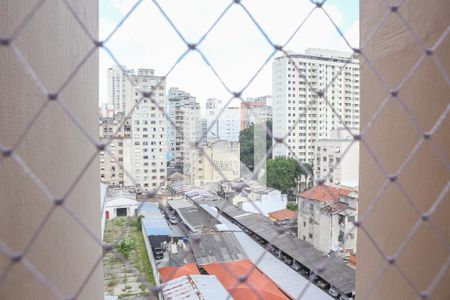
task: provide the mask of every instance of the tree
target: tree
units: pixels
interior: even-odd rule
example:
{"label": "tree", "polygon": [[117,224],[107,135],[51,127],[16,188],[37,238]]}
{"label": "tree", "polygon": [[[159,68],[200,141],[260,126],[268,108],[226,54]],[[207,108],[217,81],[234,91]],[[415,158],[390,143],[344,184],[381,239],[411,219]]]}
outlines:
{"label": "tree", "polygon": [[[252,124],[249,128],[242,130],[239,137],[240,145],[240,159],[252,172],[254,169],[254,139],[255,125]],[[268,120],[266,123],[267,132],[266,130],[266,153],[268,152],[272,144],[272,138],[269,132],[269,129],[272,130],[272,120]],[[271,153],[267,155],[267,159],[271,158]],[[260,124],[255,126],[261,126]]]}
{"label": "tree", "polygon": [[291,158],[277,157],[278,158],[271,159],[267,161],[267,185],[274,188],[281,190],[283,193],[287,193],[291,188],[295,187],[296,183],[296,178],[300,176],[301,172],[300,165],[297,160]]}
{"label": "tree", "polygon": [[288,191],[296,186],[297,179],[302,175],[311,176],[312,172],[312,166],[306,163],[301,166],[297,160],[292,158],[277,157],[267,161],[267,185],[274,188],[281,190],[283,193],[287,193]]}

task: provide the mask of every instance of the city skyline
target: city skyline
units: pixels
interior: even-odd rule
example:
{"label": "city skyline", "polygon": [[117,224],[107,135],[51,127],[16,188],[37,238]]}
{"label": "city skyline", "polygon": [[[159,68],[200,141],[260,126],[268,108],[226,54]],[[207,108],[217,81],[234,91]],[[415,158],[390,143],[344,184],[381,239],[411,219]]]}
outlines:
{"label": "city skyline", "polygon": [[[240,91],[273,52],[272,46],[258,33],[258,29],[238,7],[232,7],[199,47],[226,85],[233,91]],[[108,47],[114,54],[119,63],[133,69],[142,68],[154,69],[157,74],[164,76],[187,47],[167,22],[159,13],[158,8],[150,2],[143,1],[141,8],[117,30],[112,39],[108,41]],[[178,87],[189,92],[197,98],[203,115],[205,104],[208,98],[218,98],[227,103],[231,98],[231,94],[227,91],[202,59],[198,53],[188,53],[180,64],[176,66],[167,78],[166,85]],[[268,2],[244,1],[244,5],[275,43],[284,44],[296,29],[300,22],[315,5],[307,1],[287,1],[283,6]],[[198,1],[198,10],[190,9],[191,15],[187,16],[183,12],[184,3],[176,1],[169,3],[160,3],[161,7],[171,19],[176,20],[175,26],[183,28],[182,34],[190,43],[198,40],[226,7],[229,1],[214,2]],[[285,48],[294,52],[303,52],[306,48],[315,47],[337,50],[351,51],[325,15],[313,12],[301,29]],[[353,47],[357,47],[359,39],[358,1],[327,1],[324,6]],[[135,2],[126,0],[124,1],[101,1],[100,30],[100,39],[105,38],[113,29],[115,24],[126,14]],[[271,61],[282,54],[278,52],[269,59],[256,78],[242,94],[242,98],[263,96],[271,94]],[[100,103],[106,103],[106,70],[116,63],[104,51],[100,51]],[[277,18],[277,24],[272,24],[272,18],[281,14],[287,18]],[[158,24],[158,30],[152,30],[154,22]],[[232,103],[238,105],[240,101],[235,99]],[[231,31],[236,36],[228,36]],[[192,22],[193,18],[199,22]]]}

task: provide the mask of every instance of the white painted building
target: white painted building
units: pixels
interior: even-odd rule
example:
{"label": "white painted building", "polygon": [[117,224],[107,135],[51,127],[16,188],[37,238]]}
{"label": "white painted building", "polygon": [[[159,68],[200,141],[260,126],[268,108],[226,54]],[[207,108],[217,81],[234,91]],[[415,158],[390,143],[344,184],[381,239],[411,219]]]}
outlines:
{"label": "white painted building", "polygon": [[132,143],[131,160],[132,172],[135,180],[137,192],[154,191],[160,186],[165,187],[166,171],[166,153],[168,152],[167,137],[167,120],[165,114],[166,106],[165,83],[164,77],[156,76],[153,69],[138,69],[137,74],[132,76],[134,85],[131,89],[132,93],[131,101],[131,105],[134,105],[140,101],[145,92],[151,92],[151,98],[145,96],[131,116],[132,131]]}
{"label": "white painted building", "polygon": [[332,131],[330,138],[318,140],[316,144],[316,158],[314,164],[314,173],[315,179],[325,179],[325,184],[346,186],[354,188],[358,187],[359,183],[359,141],[354,141],[352,134],[345,129],[339,129],[341,130]]}
{"label": "white painted building", "polygon": [[133,193],[123,189],[116,189],[110,187],[107,191],[106,197],[103,204],[104,206],[103,210],[104,216],[106,220],[118,217],[123,217],[127,216],[129,217],[137,215],[137,208],[139,207],[139,203],[136,199],[136,195]]}
{"label": "white painted building", "polygon": [[113,105],[113,106],[117,112],[129,112],[132,107],[128,106],[131,93],[129,78],[126,78],[134,74],[134,70],[128,69],[124,66],[120,66],[114,65],[107,70],[107,103]]}
{"label": "white painted building", "polygon": [[168,95],[168,114],[174,124],[168,124],[168,141],[170,148],[170,160],[172,164],[176,169],[184,174],[190,174],[191,170],[191,154],[195,149],[195,142],[200,138],[202,133],[200,113],[200,105],[196,102],[196,98],[185,92],[176,88],[170,88]]}
{"label": "white painted building", "polygon": [[358,204],[358,196],[357,191],[349,188],[338,186],[334,186],[319,185],[305,191],[299,195],[298,216],[298,238],[303,240],[311,244],[317,249],[325,253],[331,253],[340,258],[347,259],[351,253],[356,253],[356,245],[357,235],[356,231],[352,231],[353,223],[357,218]]}
{"label": "white painted building", "polygon": [[249,212],[261,214],[267,216],[272,212],[278,211],[287,208],[287,195],[281,193],[281,191],[276,189],[265,186],[256,181],[250,180],[245,180],[240,178],[232,181],[221,181],[217,191],[218,194],[234,205],[239,207],[243,210]]}
{"label": "white painted building", "polygon": [[225,103],[218,99],[211,98],[206,101],[206,112],[207,128],[209,129],[207,135],[208,140],[215,139],[233,141],[239,141],[239,136],[241,125],[241,112],[240,105],[236,105],[230,104],[224,109]]}
{"label": "white painted building", "polygon": [[268,216],[269,213],[283,209],[285,209],[287,205],[287,195],[282,195],[280,190],[273,189],[269,188],[264,191],[245,190],[239,195],[233,198],[233,204],[248,212],[256,213]]}
{"label": "white painted building", "polygon": [[[359,88],[359,60],[351,58],[349,53],[328,50],[314,49],[308,49],[305,54],[291,54],[276,58],[273,63],[273,137],[284,138],[290,149],[301,162],[313,162],[315,157],[315,144],[320,139],[329,138],[332,130],[340,128],[344,126],[358,129],[360,125],[359,110],[360,99]],[[294,155],[283,144],[276,144],[273,153],[274,157],[281,156],[289,157]],[[315,90],[321,90],[325,93],[322,98],[316,98]],[[340,116],[342,121],[337,117],[329,105],[331,105]]]}

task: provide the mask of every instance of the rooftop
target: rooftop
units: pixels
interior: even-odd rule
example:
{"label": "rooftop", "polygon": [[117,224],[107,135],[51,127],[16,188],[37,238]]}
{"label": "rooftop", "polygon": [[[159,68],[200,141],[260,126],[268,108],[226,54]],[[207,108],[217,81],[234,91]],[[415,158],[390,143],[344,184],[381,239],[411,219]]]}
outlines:
{"label": "rooftop", "polygon": [[193,235],[189,236],[189,239],[195,259],[198,265],[203,265],[213,263],[218,263],[240,260],[246,258],[246,255],[239,242],[232,232],[218,232],[212,231],[210,232],[204,232],[200,235]]}
{"label": "rooftop", "polygon": [[159,269],[158,270],[162,283],[164,283],[183,276],[188,275],[199,275],[200,273],[195,263],[190,263],[192,264],[187,264],[183,266],[176,267],[170,266],[163,267]]}
{"label": "rooftop", "polygon": [[[345,293],[351,293],[355,288],[355,270],[350,267],[344,262],[330,256],[325,255],[311,245],[297,238],[292,234],[281,228],[278,230],[276,226],[272,224],[268,218],[258,214],[246,212],[237,207],[229,205],[223,208],[222,212],[224,213],[255,233],[300,263],[313,270],[318,270],[320,267],[325,266],[324,271],[319,275],[324,279],[341,291]],[[215,206],[219,208],[224,205],[219,203]]]}
{"label": "rooftop", "polygon": [[302,192],[299,196],[306,199],[318,201],[323,202],[338,201],[341,196],[347,196],[354,191],[350,188],[344,187],[336,187],[324,185],[317,185],[312,188]]}
{"label": "rooftop", "polygon": [[201,275],[186,275],[172,280],[163,285],[162,294],[165,299],[188,299],[211,300],[232,299],[227,291],[215,276]]}
{"label": "rooftop", "polygon": [[284,209],[272,212],[271,212],[268,214],[270,217],[276,220],[280,220],[295,219],[297,216],[296,212],[288,209]]}
{"label": "rooftop", "polygon": [[[270,299],[279,300],[289,299],[278,287],[271,279],[266,276],[249,260],[245,259],[245,260],[223,263],[216,263],[205,265],[204,268],[209,274],[215,275],[232,296],[236,300]],[[242,283],[239,278],[247,278]]]}

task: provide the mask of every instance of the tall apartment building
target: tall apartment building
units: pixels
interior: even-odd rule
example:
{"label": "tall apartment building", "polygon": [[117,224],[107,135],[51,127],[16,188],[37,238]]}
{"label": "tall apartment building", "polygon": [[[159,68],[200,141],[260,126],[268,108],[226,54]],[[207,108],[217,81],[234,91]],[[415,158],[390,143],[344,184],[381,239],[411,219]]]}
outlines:
{"label": "tall apartment building", "polygon": [[246,98],[245,102],[241,102],[240,108],[241,112],[241,126],[240,131],[247,128],[254,124],[265,122],[272,119],[272,106],[268,103],[271,97],[272,96],[263,96],[265,97],[251,98]]}
{"label": "tall apartment building", "polygon": [[176,169],[184,174],[190,174],[191,160],[191,152],[195,150],[195,144],[198,138],[200,140],[202,128],[200,112],[200,106],[196,101],[195,97],[175,87],[169,88],[168,99],[168,114],[172,121],[172,124],[168,124],[168,141],[170,148],[170,160]]}
{"label": "tall apartment building", "polygon": [[151,97],[144,97],[136,109],[131,115],[131,136],[132,140],[131,161],[132,173],[135,180],[137,192],[153,191],[160,186],[165,186],[166,172],[166,153],[168,152],[167,137],[167,120],[165,114],[166,106],[165,83],[164,77],[156,76],[153,69],[138,69],[136,74],[131,76],[133,80],[133,86],[130,88],[131,92],[131,97],[129,105],[134,105],[140,101],[144,92],[152,92]]}
{"label": "tall apartment building", "polygon": [[320,139],[316,144],[316,156],[314,164],[314,173],[315,180],[324,179],[326,184],[335,185],[341,185],[354,188],[359,186],[359,141],[353,141],[353,135],[346,129],[342,128],[342,129],[332,131],[330,138]]}
{"label": "tall apartment building", "polygon": [[107,70],[107,103],[113,105],[114,109],[118,112],[129,112],[131,108],[127,105],[131,102],[129,100],[131,96],[131,87],[129,78],[134,74],[134,70],[130,69],[127,69],[127,67],[114,65]]}
{"label": "tall apartment building", "polygon": [[100,115],[99,126],[99,137],[101,142],[107,143],[107,148],[99,153],[100,159],[100,181],[106,184],[119,187],[129,187],[133,186],[133,182],[129,175],[132,173],[131,162],[131,122],[130,118],[125,118],[125,113],[108,109]]}
{"label": "tall apartment building", "polygon": [[[286,56],[276,58],[273,63],[273,131],[274,137],[284,137],[291,151],[281,144],[274,145],[273,156],[294,156],[302,162],[313,162],[315,155],[315,145],[318,140],[330,137],[331,131],[345,126],[358,129],[360,125],[359,110],[360,101],[359,86],[359,60],[350,58],[351,54],[336,51],[316,49],[308,49],[305,54],[298,54],[290,53]],[[317,98],[315,93],[319,90],[323,92],[323,97]],[[330,106],[339,114],[340,118],[336,116]]]}
{"label": "tall apartment building", "polygon": [[241,117],[240,106],[230,104],[223,110],[225,103],[218,99],[211,98],[206,101],[206,112],[207,128],[209,129],[207,135],[208,140],[213,140],[215,139],[233,141],[239,141],[239,135],[241,123]]}

